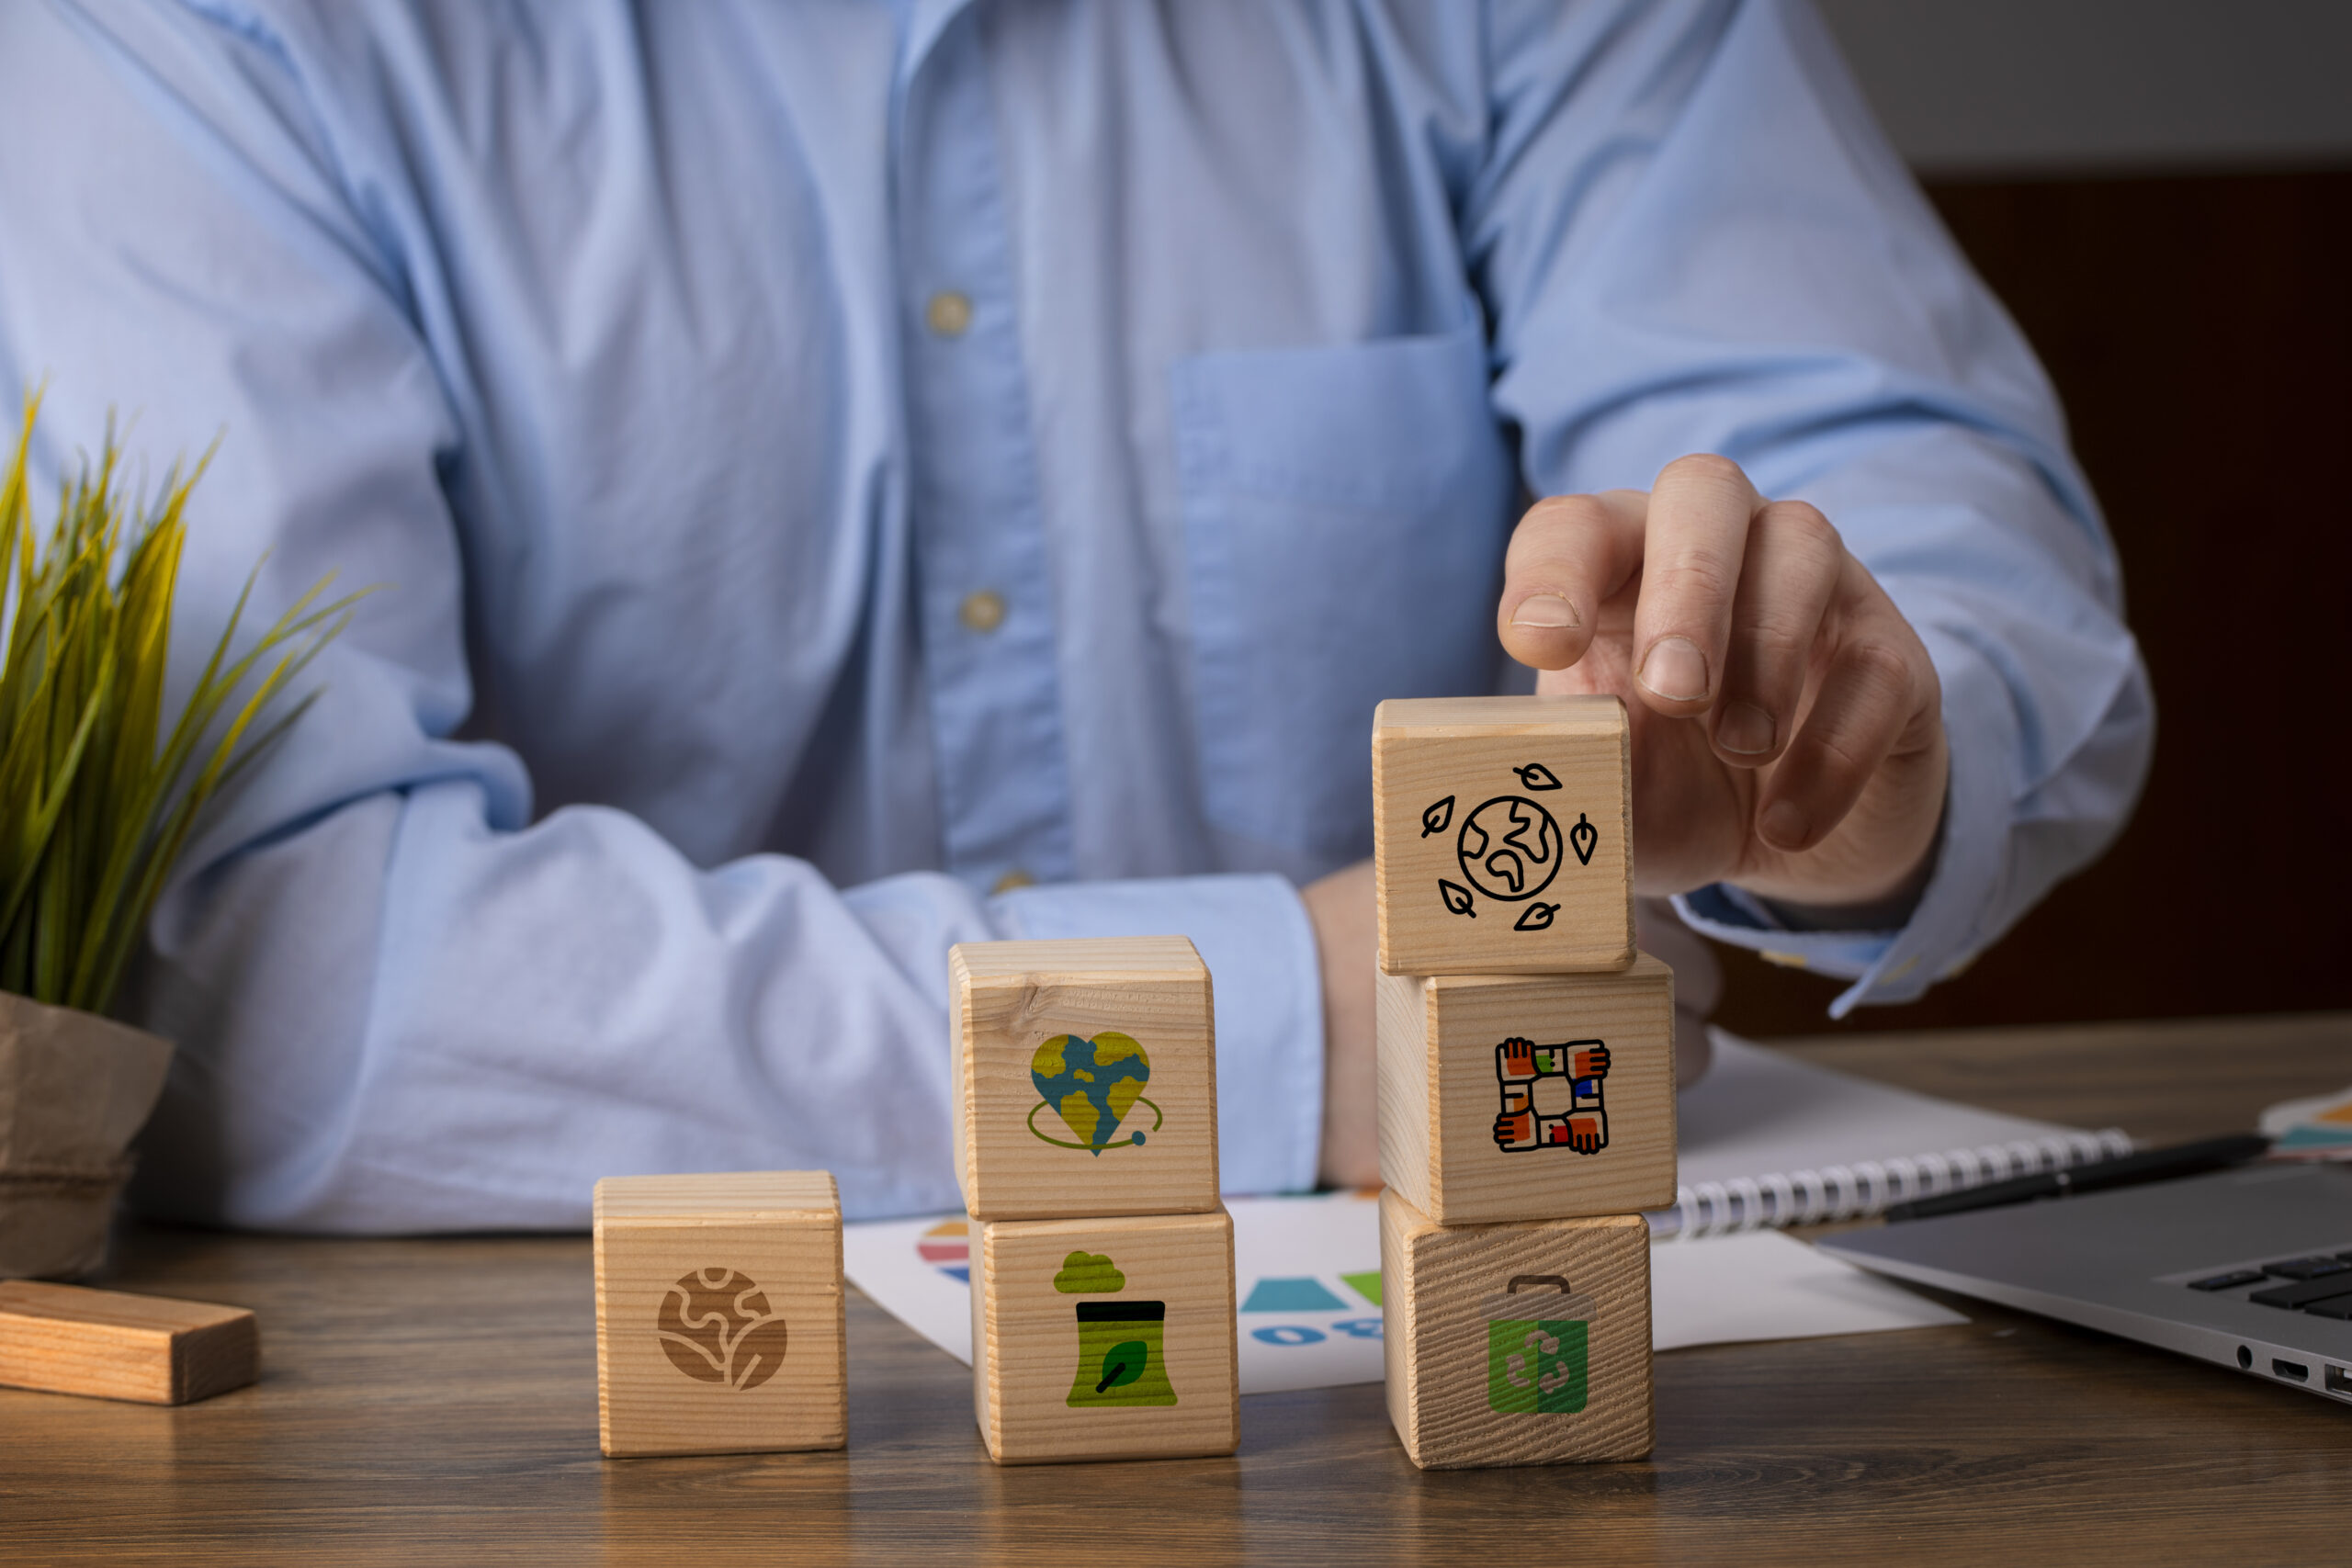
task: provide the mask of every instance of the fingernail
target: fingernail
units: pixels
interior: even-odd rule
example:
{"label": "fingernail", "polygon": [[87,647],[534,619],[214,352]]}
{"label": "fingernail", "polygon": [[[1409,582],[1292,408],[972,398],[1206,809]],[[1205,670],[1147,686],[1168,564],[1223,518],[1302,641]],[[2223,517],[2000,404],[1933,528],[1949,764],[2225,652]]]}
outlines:
{"label": "fingernail", "polygon": [[1802,846],[1807,833],[1808,824],[1804,813],[1791,801],[1782,798],[1767,807],[1759,822],[1759,831],[1766,840],[1776,848],[1794,850]]}
{"label": "fingernail", "polygon": [[1539,594],[1526,599],[1514,611],[1511,625],[1542,629],[1574,628],[1581,624],[1572,605],[1565,599],[1555,595]]}
{"label": "fingernail", "polygon": [[1755,704],[1744,701],[1735,701],[1726,705],[1718,720],[1715,735],[1717,745],[1724,750],[1740,755],[1760,755],[1771,750],[1777,728],[1770,714]]}
{"label": "fingernail", "polygon": [[1708,691],[1708,674],[1705,658],[1690,639],[1677,636],[1659,638],[1648,650],[1637,676],[1643,685],[1654,694],[1671,701],[1693,701],[1704,698]]}

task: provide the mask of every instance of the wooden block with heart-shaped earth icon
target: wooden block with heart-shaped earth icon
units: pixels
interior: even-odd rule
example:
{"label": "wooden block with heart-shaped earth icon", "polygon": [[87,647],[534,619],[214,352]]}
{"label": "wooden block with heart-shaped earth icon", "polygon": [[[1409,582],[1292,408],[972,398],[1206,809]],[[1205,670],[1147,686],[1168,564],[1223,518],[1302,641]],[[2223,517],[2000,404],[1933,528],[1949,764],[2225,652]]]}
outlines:
{"label": "wooden block with heart-shaped earth icon", "polygon": [[1165,937],[959,943],[950,954],[955,1163],[967,1212],[978,1220],[1004,1220],[1208,1213],[1219,1204],[1213,1004],[1209,972],[1188,939]]}
{"label": "wooden block with heart-shaped earth icon", "polygon": [[606,1456],[768,1451],[844,1447],[846,1367],[841,1211],[834,1179],[826,1171],[607,1178],[594,1189],[594,1227],[601,1446]]}
{"label": "wooden block with heart-shaped earth icon", "polygon": [[1391,975],[1527,974],[1621,970],[1634,959],[1629,728],[1623,702],[1605,694],[1386,700],[1375,711],[1373,734],[1374,843],[1380,968]]}

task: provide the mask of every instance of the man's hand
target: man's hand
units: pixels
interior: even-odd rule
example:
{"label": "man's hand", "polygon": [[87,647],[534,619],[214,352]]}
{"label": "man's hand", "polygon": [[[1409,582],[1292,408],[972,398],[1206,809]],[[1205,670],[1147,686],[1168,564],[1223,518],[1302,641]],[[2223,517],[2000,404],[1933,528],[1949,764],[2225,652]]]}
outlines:
{"label": "man's hand", "polygon": [[1726,881],[1776,900],[1837,910],[1907,902],[1924,883],[1943,807],[1948,762],[1937,675],[1917,634],[1819,512],[1804,502],[1766,501],[1729,459],[1696,455],[1668,465],[1652,491],[1545,499],[1524,515],[1509,547],[1498,626],[1506,650],[1541,671],[1540,692],[1617,694],[1626,701],[1632,721],[1636,882],[1642,892],[1674,893]]}

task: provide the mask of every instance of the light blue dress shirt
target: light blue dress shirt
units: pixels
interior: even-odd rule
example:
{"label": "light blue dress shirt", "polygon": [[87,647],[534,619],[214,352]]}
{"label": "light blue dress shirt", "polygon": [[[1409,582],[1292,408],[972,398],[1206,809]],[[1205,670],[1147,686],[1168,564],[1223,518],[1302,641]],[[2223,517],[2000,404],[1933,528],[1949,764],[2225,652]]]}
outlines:
{"label": "light blue dress shirt", "polygon": [[854,1217],[952,1206],[944,955],[954,941],[1182,931],[1215,973],[1225,1179],[1238,1190],[1309,1185],[1320,1113],[1316,947],[1293,886],[1370,852],[1368,717],[1378,698],[1509,688],[1492,626],[1502,551],[1521,494],[1641,486],[1686,451],[1727,453],[1767,491],[1820,504],[1921,631],[1941,675],[1954,761],[1939,869],[1903,931],[1799,935],[1724,888],[1683,901],[1701,929],[1855,978],[1846,1000],[1905,998],[1971,956],[2115,830],[2139,783],[2153,720],[2109,548],[2038,367],[1874,130],[1814,17],[1799,5],[1437,0],[19,0],[0,9],[0,395],[47,379],[41,464],[53,476],[119,404],[156,461],[221,440],[196,504],[179,636],[195,653],[262,552],[265,615],[325,571],[381,591],[323,661],[320,703],[208,833],[158,913],[135,1014],[184,1047],[144,1154],[143,1202],[235,1224],[357,1231],[582,1224],[596,1177],[677,1169],[827,1167]]}

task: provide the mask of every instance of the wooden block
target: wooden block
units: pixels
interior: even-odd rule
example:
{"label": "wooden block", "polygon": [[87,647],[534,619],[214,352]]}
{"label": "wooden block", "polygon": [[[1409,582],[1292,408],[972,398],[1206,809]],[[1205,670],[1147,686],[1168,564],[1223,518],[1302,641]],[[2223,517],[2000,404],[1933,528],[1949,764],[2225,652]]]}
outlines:
{"label": "wooden block", "polygon": [[1524,976],[1380,976],[1376,983],[1380,1165],[1384,1180],[1434,1221],[1444,1224],[1622,1213],[1671,1204],[1677,1184],[1673,979],[1669,966],[1645,953],[1621,973]]}
{"label": "wooden block", "polygon": [[259,1375],[259,1337],[255,1316],[246,1309],[29,1280],[0,1281],[0,1385],[162,1404],[190,1403],[254,1382]]}
{"label": "wooden block", "polygon": [[1422,1469],[1624,1461],[1643,1458],[1653,1447],[1649,1230],[1638,1214],[1460,1226],[1441,1226],[1390,1190],[1381,1200],[1385,1386],[1390,1415],[1409,1458]]}
{"label": "wooden block", "polygon": [[1227,1454],[1238,1445],[1238,1358],[1231,1218],[1221,1207],[1210,1213],[1102,1219],[975,1223],[971,1252],[975,1412],[991,1458],[1003,1464]]}
{"label": "wooden block", "polygon": [[1188,939],[1171,936],[959,944],[950,953],[956,1166],[968,1213],[978,1219],[1029,1219],[1210,1212],[1219,1205],[1212,989],[1209,973]]}
{"label": "wooden block", "polygon": [[1633,957],[1629,732],[1625,709],[1613,695],[1388,699],[1374,711],[1373,751],[1380,965],[1387,973],[1423,975],[1563,972],[1622,969]]}
{"label": "wooden block", "polygon": [[785,1450],[844,1447],[846,1365],[840,1205],[832,1175],[819,1171],[610,1178],[597,1183],[594,1198],[594,1248],[601,1444],[606,1456]]}

